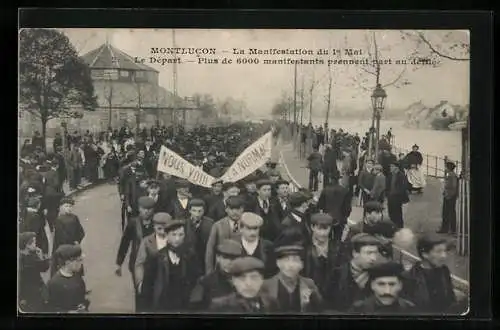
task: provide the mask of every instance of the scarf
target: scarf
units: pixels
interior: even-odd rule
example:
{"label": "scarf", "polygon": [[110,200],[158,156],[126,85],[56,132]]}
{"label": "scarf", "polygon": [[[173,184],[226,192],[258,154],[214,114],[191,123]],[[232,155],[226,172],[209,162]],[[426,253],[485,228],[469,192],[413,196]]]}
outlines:
{"label": "scarf", "polygon": [[355,281],[359,288],[364,288],[369,280],[369,276],[368,272],[355,265],[352,261],[350,265],[351,267],[351,271],[353,275],[353,280]]}
{"label": "scarf", "polygon": [[312,242],[314,247],[315,247],[317,254],[318,257],[323,257],[328,258],[328,244],[329,244],[328,240],[325,240],[325,242],[320,242],[316,239],[313,238]]}
{"label": "scarf", "polygon": [[289,212],[301,218],[303,223],[304,220],[305,214],[305,213],[299,211],[295,209],[294,209]]}

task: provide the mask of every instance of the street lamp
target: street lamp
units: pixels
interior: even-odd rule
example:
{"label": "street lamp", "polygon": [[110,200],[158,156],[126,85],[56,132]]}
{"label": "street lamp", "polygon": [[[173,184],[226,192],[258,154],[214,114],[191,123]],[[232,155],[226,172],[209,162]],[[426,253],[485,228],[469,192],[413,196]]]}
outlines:
{"label": "street lamp", "polygon": [[380,129],[380,121],[382,112],[385,106],[385,102],[387,95],[385,91],[378,83],[371,96],[372,101],[373,111],[373,116],[375,117],[376,123],[375,134],[376,132],[375,145],[375,160],[379,159],[378,158],[379,151]]}

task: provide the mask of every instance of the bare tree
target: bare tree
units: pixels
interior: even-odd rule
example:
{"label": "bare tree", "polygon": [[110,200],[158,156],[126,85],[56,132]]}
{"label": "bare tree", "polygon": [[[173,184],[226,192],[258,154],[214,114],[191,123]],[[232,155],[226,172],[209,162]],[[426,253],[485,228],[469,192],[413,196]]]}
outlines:
{"label": "bare tree", "polygon": [[417,54],[422,58],[424,58],[436,60],[445,59],[453,61],[470,61],[470,37],[468,31],[455,30],[451,31],[444,31],[440,30],[436,31],[423,31],[415,30],[410,31],[405,30],[400,31],[402,40],[407,40],[414,43],[416,46]]}

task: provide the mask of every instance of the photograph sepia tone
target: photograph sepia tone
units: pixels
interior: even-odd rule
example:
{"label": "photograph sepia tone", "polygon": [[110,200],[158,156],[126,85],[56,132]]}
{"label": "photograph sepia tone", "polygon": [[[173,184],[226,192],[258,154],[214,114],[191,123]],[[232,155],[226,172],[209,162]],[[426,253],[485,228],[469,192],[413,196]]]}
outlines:
{"label": "photograph sepia tone", "polygon": [[470,34],[465,30],[148,29],[34,28],[19,30],[19,96],[18,119],[19,178],[18,221],[18,313],[223,314],[264,315],[465,315],[469,307],[469,236],[470,164],[469,114]]}

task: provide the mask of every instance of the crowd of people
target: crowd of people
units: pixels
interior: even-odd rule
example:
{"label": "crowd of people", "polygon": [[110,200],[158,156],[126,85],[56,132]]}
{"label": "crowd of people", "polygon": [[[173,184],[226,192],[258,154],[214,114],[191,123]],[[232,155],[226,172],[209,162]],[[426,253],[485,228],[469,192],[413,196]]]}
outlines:
{"label": "crowd of people", "polygon": [[[324,170],[326,185],[317,199],[312,192],[318,188],[317,175],[313,174],[310,188],[292,192],[273,161],[238,182],[213,181],[210,189],[193,185],[186,180],[157,171],[158,152],[162,144],[218,179],[245,148],[272,128],[271,122],[259,125],[244,123],[221,127],[201,127],[187,131],[156,127],[133,136],[127,128],[117,131],[109,130],[96,139],[111,144],[110,149],[119,150],[115,164],[107,177],[116,179],[118,195],[122,203],[122,237],[117,250],[115,274],[121,277],[124,260],[128,254],[127,270],[131,273],[136,312],[173,313],[228,313],[261,314],[273,313],[384,314],[445,313],[462,312],[454,293],[449,270],[446,265],[447,241],[443,237],[429,234],[416,239],[417,249],[423,261],[406,270],[394,258],[392,242],[409,240],[393,210],[388,220],[383,215],[383,195],[374,195],[364,179],[358,184],[365,198],[363,218],[355,223],[349,221],[353,192],[350,171],[357,161],[355,146],[360,140],[342,132],[327,145],[323,161],[310,156],[310,169]],[[80,244],[86,235],[77,215],[72,212],[73,199],[64,196],[61,183],[65,180],[60,168],[66,158],[59,156],[61,146],[55,146],[55,153],[44,157],[33,139],[34,152],[23,156],[34,169],[22,169],[19,246],[20,254],[19,286],[20,308],[26,312],[50,311],[76,313],[88,311],[91,301],[85,283],[84,259]],[[64,148],[84,150],[87,144],[98,146],[89,138],[69,139]],[[54,235],[52,253],[49,257],[45,226],[46,222]],[[52,277],[46,284],[40,275],[49,269]],[[389,171],[396,173],[396,162],[388,161]],[[388,199],[395,198],[394,188],[389,188]],[[345,166],[337,168],[339,157]],[[328,157],[333,163],[325,170]],[[381,162],[381,175],[386,170]],[[342,176],[350,178],[342,184]],[[391,181],[389,187],[399,184]]]}

